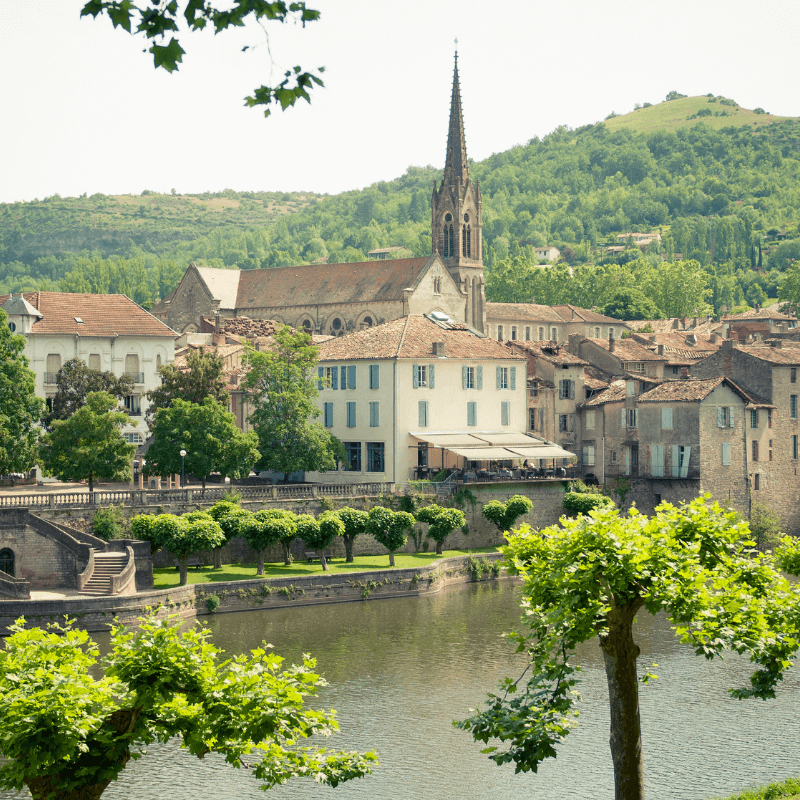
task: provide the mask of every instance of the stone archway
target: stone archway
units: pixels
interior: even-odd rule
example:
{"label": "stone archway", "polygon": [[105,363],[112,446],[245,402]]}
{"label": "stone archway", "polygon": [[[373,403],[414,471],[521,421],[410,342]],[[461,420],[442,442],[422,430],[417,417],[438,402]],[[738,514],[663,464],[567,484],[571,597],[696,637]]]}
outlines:
{"label": "stone archway", "polygon": [[15,556],[13,551],[9,548],[0,549],[0,571],[12,577],[15,577]]}

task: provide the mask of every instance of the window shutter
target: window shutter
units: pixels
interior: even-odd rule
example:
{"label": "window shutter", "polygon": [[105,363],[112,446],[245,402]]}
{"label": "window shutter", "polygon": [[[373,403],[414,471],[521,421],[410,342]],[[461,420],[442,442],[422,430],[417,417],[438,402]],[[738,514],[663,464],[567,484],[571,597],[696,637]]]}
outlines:
{"label": "window shutter", "polygon": [[659,444],[652,446],[651,457],[651,469],[653,477],[663,477],[664,473],[664,446]]}
{"label": "window shutter", "polygon": [[569,383],[569,399],[574,401],[575,397],[575,381],[570,380]]}
{"label": "window shutter", "polygon": [[717,427],[724,427],[723,422],[723,411],[722,407],[717,407]]}
{"label": "window shutter", "polygon": [[632,409],[631,411],[632,423],[631,427],[636,428],[638,427],[638,409]]}
{"label": "window shutter", "polygon": [[509,426],[509,403],[504,400],[501,404],[501,426]]}
{"label": "window shutter", "polygon": [[621,410],[621,427],[626,429],[627,425],[627,409],[623,408]]}
{"label": "window shutter", "polygon": [[468,377],[468,367],[462,365],[462,389],[467,389]]}
{"label": "window shutter", "polygon": [[730,407],[729,412],[729,427],[732,428],[734,427],[734,411],[733,407]]}
{"label": "window shutter", "polygon": [[427,401],[418,401],[418,423],[420,427],[427,427]]}
{"label": "window shutter", "polygon": [[435,389],[435,365],[430,364],[428,368],[428,388]]}
{"label": "window shutter", "polygon": [[324,367],[318,367],[318,379],[317,386],[318,390],[323,390]]}
{"label": "window shutter", "polygon": [[412,365],[412,385],[414,389],[419,387],[419,365]]}
{"label": "window shutter", "polygon": [[544,409],[540,409],[539,412],[539,428],[540,432],[544,432]]}
{"label": "window shutter", "polygon": [[379,403],[374,401],[370,403],[370,427],[379,427]]}
{"label": "window shutter", "polygon": [[722,466],[730,466],[730,442],[722,442]]}
{"label": "window shutter", "polygon": [[681,464],[679,477],[684,478],[688,477],[688,472],[690,460],[691,448],[692,447],[686,446],[683,453],[684,457],[683,463]]}
{"label": "window shutter", "polygon": [[347,384],[347,367],[342,365],[341,370],[341,377],[340,375],[341,389],[345,391],[348,387]]}
{"label": "window shutter", "polygon": [[370,389],[379,389],[379,365],[375,364],[376,365],[370,365]]}
{"label": "window shutter", "polygon": [[502,387],[502,367],[496,367],[496,388],[499,389]]}
{"label": "window shutter", "polygon": [[356,388],[356,367],[357,366],[353,365],[348,367],[348,386],[351,390]]}
{"label": "window shutter", "polygon": [[334,390],[338,390],[338,366],[332,367],[331,388]]}
{"label": "window shutter", "polygon": [[347,411],[347,427],[356,427],[355,419],[356,406],[355,402],[348,402],[346,407]]}
{"label": "window shutter", "polygon": [[476,388],[480,390],[482,387],[482,381],[483,377],[482,366],[478,365],[476,368]]}
{"label": "window shutter", "polygon": [[467,426],[476,426],[476,402],[467,402]]}
{"label": "window shutter", "polygon": [[672,408],[662,408],[662,428],[667,429],[673,429]]}
{"label": "window shutter", "polygon": [[680,477],[680,469],[679,446],[677,445],[672,445],[672,477]]}
{"label": "window shutter", "polygon": [[324,403],[324,427],[328,428],[332,427],[333,423],[332,419],[333,415],[332,403]]}
{"label": "window shutter", "polygon": [[510,389],[515,391],[516,387],[516,367],[510,367]]}

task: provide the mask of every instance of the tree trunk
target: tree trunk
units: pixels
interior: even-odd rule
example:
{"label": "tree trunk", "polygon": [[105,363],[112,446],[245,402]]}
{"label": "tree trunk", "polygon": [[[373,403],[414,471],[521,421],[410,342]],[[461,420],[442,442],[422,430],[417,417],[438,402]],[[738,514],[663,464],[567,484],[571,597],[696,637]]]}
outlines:
{"label": "tree trunk", "polygon": [[390,567],[395,567],[394,551],[390,551],[389,554],[389,563]]}
{"label": "tree trunk", "polygon": [[442,553],[443,542],[444,541],[440,540],[436,542],[436,551],[435,549],[436,554],[441,555]]}
{"label": "tree trunk", "polygon": [[612,597],[610,610],[607,617],[608,632],[600,637],[608,683],[610,710],[610,746],[614,768],[615,788],[615,800],[644,800],[643,770],[637,672],[636,663],[640,650],[633,640],[632,629],[634,616],[643,603],[638,598],[623,606],[617,606]]}
{"label": "tree trunk", "polygon": [[260,548],[257,552],[257,576],[264,576],[265,572],[264,563],[264,550]]}
{"label": "tree trunk", "polygon": [[92,494],[93,492],[94,481],[93,480],[93,473],[90,472],[88,477],[89,489],[89,493]]}
{"label": "tree trunk", "polygon": [[323,571],[328,571],[328,567],[326,559],[323,550],[317,550],[317,551]]}
{"label": "tree trunk", "polygon": [[188,579],[188,562],[189,556],[188,555],[179,557],[180,587],[187,585]]}
{"label": "tree trunk", "polygon": [[292,558],[290,550],[291,543],[284,543],[282,544],[284,555],[284,565],[289,567],[292,563]]}
{"label": "tree trunk", "polygon": [[346,562],[351,564],[354,560],[353,553],[353,545],[354,539],[346,536],[343,536],[344,541],[346,553]]}
{"label": "tree trunk", "polygon": [[215,548],[212,550],[213,562],[213,567],[216,569],[221,569],[222,565],[221,560],[221,548]]}

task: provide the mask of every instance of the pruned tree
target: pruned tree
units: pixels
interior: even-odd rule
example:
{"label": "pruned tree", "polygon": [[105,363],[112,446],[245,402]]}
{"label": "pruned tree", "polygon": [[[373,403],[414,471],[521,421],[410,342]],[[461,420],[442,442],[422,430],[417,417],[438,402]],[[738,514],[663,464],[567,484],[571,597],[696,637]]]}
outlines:
{"label": "pruned tree", "polygon": [[442,507],[436,504],[431,505],[420,508],[416,515],[417,520],[428,523],[428,536],[436,542],[436,553],[441,555],[444,541],[455,529],[463,527],[466,522],[465,513],[457,509]]}
{"label": "pruned tree", "polygon": [[177,524],[164,529],[169,530],[169,535],[163,546],[178,558],[181,586],[186,585],[188,578],[188,561],[191,556],[202,550],[211,550],[223,546],[225,542],[225,537],[219,525],[207,512],[197,511],[176,518]]}
{"label": "pruned tree", "polygon": [[117,410],[117,400],[106,392],[92,392],[87,396],[85,405],[78,408],[68,420],[54,420],[52,431],[43,436],[41,444],[42,464],[45,471],[63,481],[88,480],[89,491],[93,493],[95,480],[121,481],[130,478],[132,460],[137,447],[121,438],[121,428],[130,423],[127,415]]}
{"label": "pruned tree", "polygon": [[38,423],[44,410],[44,401],[35,395],[35,375],[29,368],[29,361],[23,354],[26,342],[23,336],[13,334],[8,326],[6,313],[0,308],[0,474],[26,472],[36,464],[39,433]]}
{"label": "pruned tree", "polygon": [[291,556],[287,555],[289,546],[297,535],[297,518],[293,513],[280,509],[265,509],[240,520],[240,533],[247,542],[257,553],[257,576],[264,576],[264,557],[266,549],[280,543],[284,548],[284,553],[286,564],[291,564]]}
{"label": "pruned tree", "polygon": [[533,504],[530,499],[521,495],[514,495],[505,504],[497,500],[493,500],[483,505],[481,511],[485,519],[495,525],[501,533],[511,530],[519,519],[532,510]]}
{"label": "pruned tree", "polygon": [[339,508],[336,512],[344,525],[344,531],[342,535],[345,546],[346,556],[346,562],[351,564],[354,560],[353,551],[353,544],[357,536],[365,533],[368,516],[367,512],[359,509],[354,509],[349,507]]}
{"label": "pruned tree", "polygon": [[91,392],[102,391],[106,392],[119,401],[133,392],[134,386],[133,378],[126,374],[119,377],[112,372],[90,369],[82,359],[74,358],[65,362],[56,374],[56,392],[50,403],[50,408],[43,420],[45,425],[51,429],[54,419],[66,420],[79,408],[85,404],[87,397]]}
{"label": "pruned tree", "polygon": [[323,571],[328,571],[328,566],[324,551],[332,544],[336,537],[344,535],[345,525],[335,511],[325,511],[316,518],[309,514],[297,515],[297,533],[307,546],[316,551],[320,559]]}
{"label": "pruned tree", "polygon": [[[681,640],[707,659],[721,656],[726,649],[748,654],[757,668],[748,687],[731,690],[734,698],[772,697],[798,646],[799,591],[780,574],[772,556],[755,552],[746,524],[704,496],[678,508],[663,503],[651,519],[632,509],[623,516],[616,508],[601,508],[572,520],[563,516],[559,525],[536,531],[525,525],[506,537],[509,544],[503,549],[510,567],[523,578],[524,632],[512,636],[531,659],[522,679],[506,679],[475,716],[455,724],[481,742],[499,739],[503,746],[492,745],[484,751],[498,764],[514,763],[517,772],[535,771],[544,759],[553,756],[573,724],[577,667],[571,662],[577,646],[598,636],[608,682],[611,725],[610,743],[617,800],[642,800],[644,796],[637,665],[639,650],[632,632],[637,612],[665,613]],[[800,569],[800,547],[794,542],[784,547],[781,566]]]}
{"label": "pruned tree", "polygon": [[395,566],[394,554],[399,549],[405,546],[408,536],[407,532],[411,530],[415,522],[414,516],[407,512],[401,511],[393,511],[381,506],[374,506],[368,513],[366,532],[389,551],[389,563],[391,567]]}
{"label": "pruned tree", "polygon": [[[193,627],[181,633],[182,621],[175,617],[160,620],[152,616],[142,619],[136,628],[112,627],[110,654],[100,662],[98,645],[85,633],[69,625],[26,629],[20,618],[0,651],[0,750],[6,758],[0,766],[0,788],[18,791],[27,786],[34,800],[98,800],[110,783],[116,781],[131,759],[142,756],[145,746],[178,737],[188,752],[201,759],[210,752],[220,753],[231,767],[249,770],[264,790],[302,775],[332,786],[368,774],[377,761],[373,753],[337,752],[297,745],[313,736],[327,735],[339,729],[333,713],[306,708],[305,701],[326,684],[315,668],[317,663],[306,655],[302,665],[283,667],[281,658],[270,652],[266,644],[246,654],[222,661],[221,652],[208,641],[209,633]],[[101,662],[106,675],[96,676]]]}
{"label": "pruned tree", "polygon": [[[217,521],[225,536],[225,544],[229,543],[234,537],[241,535],[241,526],[242,520],[250,516],[250,512],[243,508],[236,502],[229,500],[220,500],[210,508],[208,513]],[[221,557],[221,546],[212,551],[214,569],[222,568]]]}

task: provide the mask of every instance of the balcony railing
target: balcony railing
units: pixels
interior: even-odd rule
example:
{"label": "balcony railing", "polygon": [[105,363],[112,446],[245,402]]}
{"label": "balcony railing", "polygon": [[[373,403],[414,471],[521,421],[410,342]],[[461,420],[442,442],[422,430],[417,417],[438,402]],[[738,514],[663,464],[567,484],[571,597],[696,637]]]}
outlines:
{"label": "balcony railing", "polygon": [[123,374],[131,378],[135,384],[144,384],[144,373],[138,372],[127,372],[127,371]]}
{"label": "balcony railing", "polygon": [[45,372],[44,375],[44,385],[53,385],[57,383],[57,378],[58,372]]}
{"label": "balcony railing", "polygon": [[126,414],[131,417],[138,417],[142,416],[142,412],[141,407],[136,407],[134,408],[126,408],[125,411]]}

